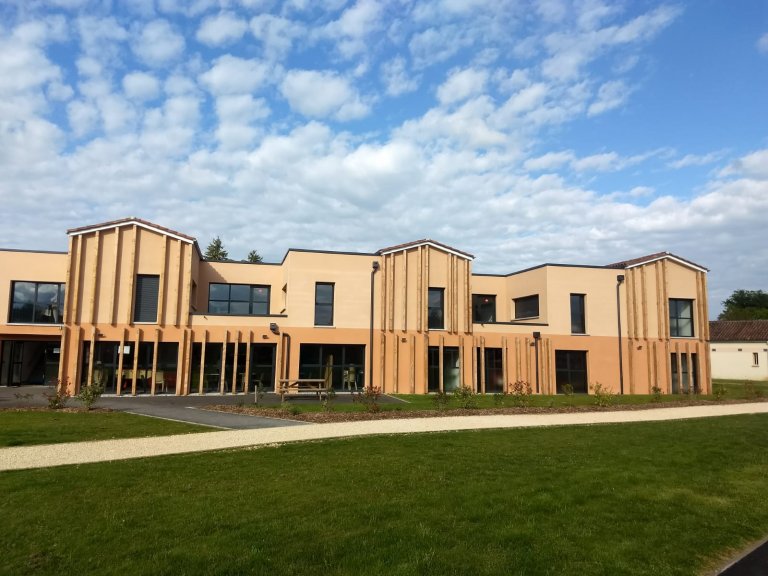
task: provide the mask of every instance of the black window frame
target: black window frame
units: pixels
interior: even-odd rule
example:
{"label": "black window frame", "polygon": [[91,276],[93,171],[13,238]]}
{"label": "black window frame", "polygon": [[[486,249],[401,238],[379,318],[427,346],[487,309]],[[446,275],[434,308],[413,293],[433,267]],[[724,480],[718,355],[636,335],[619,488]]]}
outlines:
{"label": "black window frame", "polygon": [[585,305],[586,295],[582,293],[570,293],[571,334],[582,335],[586,334],[586,312]]}
{"label": "black window frame", "polygon": [[559,394],[566,392],[565,385],[570,384],[572,393],[589,394],[589,373],[588,352],[583,350],[555,350],[555,374],[556,392]]}
{"label": "black window frame", "polygon": [[[695,306],[695,299],[673,298],[669,298],[669,323],[670,337],[677,338],[693,338],[695,334],[694,312]],[[680,321],[690,321],[690,333],[685,334],[681,333]],[[686,303],[689,305],[690,317],[682,316],[680,314],[682,310],[681,303]]]}
{"label": "black window frame", "polygon": [[[208,301],[208,313],[212,314],[238,316],[266,316],[270,315],[271,294],[271,286],[258,284],[223,283],[209,282]],[[233,300],[232,295],[232,287],[248,287],[248,299],[238,298]],[[227,288],[227,298],[212,298],[212,287],[219,287],[223,286]],[[211,308],[211,302],[221,304],[226,303],[226,312],[217,311],[212,313]],[[233,311],[233,302],[236,304],[247,304],[248,308],[248,312]],[[258,290],[264,290],[266,294],[266,299],[255,299],[254,297]],[[265,308],[263,312],[258,308],[265,305]]]}
{"label": "black window frame", "polygon": [[[314,326],[334,326],[334,312],[335,290],[335,283],[331,282],[315,282],[315,295]],[[318,288],[323,287],[330,287],[330,302],[323,301],[319,301],[320,292]],[[326,316],[329,320],[325,321]]]}
{"label": "black window frame", "polygon": [[[494,294],[472,294],[472,319],[473,323],[478,323],[483,324],[496,322],[496,300],[497,296]],[[486,309],[485,313],[483,313],[483,307],[492,307],[492,312],[489,316]],[[486,299],[486,302],[482,302],[481,299]]]}
{"label": "black window frame", "polygon": [[[65,291],[65,283],[59,282],[22,280],[12,280],[10,287],[8,317],[8,324],[49,324],[58,325],[63,324],[63,316],[66,292]],[[15,312],[17,284],[30,284],[34,286],[34,295],[31,303],[25,303],[26,306],[30,306],[29,311],[29,318],[20,318],[21,311]],[[40,287],[44,285],[56,286],[56,298],[55,302],[49,301],[42,306],[43,303],[39,302],[40,292]]]}
{"label": "black window frame", "polygon": [[[427,306],[428,318],[428,330],[445,330],[445,288],[437,287],[429,287],[428,290]],[[433,306],[431,302],[431,295],[433,294],[439,295],[439,306]]]}
{"label": "black window frame", "polygon": [[[156,274],[137,274],[134,290],[133,311],[132,317],[133,323],[150,324],[156,324],[158,321],[158,307],[160,287],[159,281],[160,277]],[[147,291],[144,288],[144,281],[152,280],[156,284],[157,290],[153,293],[154,299],[154,304],[150,300],[145,301],[144,297],[148,295]],[[149,313],[154,312],[154,316],[151,320]]]}
{"label": "black window frame", "polygon": [[[538,318],[540,315],[540,301],[539,294],[534,294],[526,296],[515,298],[513,300],[515,311],[515,320],[534,318]],[[534,310],[532,302],[535,302],[535,313],[532,314],[527,312],[529,312]],[[530,307],[530,310],[529,310],[525,307]]]}

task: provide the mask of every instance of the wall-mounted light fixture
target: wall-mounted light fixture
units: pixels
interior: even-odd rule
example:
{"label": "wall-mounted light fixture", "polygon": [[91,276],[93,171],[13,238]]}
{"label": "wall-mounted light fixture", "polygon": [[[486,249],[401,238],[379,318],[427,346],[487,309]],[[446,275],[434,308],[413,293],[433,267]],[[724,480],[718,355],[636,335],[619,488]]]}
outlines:
{"label": "wall-mounted light fixture", "polygon": [[278,324],[273,322],[269,324],[269,328],[272,333],[278,335],[280,334],[279,328]]}

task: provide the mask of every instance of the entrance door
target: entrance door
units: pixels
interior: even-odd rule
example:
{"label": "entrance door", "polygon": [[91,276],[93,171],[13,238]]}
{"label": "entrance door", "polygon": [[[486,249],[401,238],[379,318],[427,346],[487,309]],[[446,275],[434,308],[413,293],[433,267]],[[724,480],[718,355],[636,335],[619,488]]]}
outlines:
{"label": "entrance door", "polygon": [[4,341],[2,349],[2,359],[0,363],[0,385],[19,386],[22,382],[23,352],[23,342],[17,341]]}

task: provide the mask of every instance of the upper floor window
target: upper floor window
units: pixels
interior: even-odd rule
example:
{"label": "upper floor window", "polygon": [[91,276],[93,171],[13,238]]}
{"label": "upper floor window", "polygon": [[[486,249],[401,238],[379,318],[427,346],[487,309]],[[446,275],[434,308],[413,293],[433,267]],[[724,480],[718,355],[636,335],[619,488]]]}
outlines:
{"label": "upper floor window", "polygon": [[491,323],[496,321],[496,296],[492,295],[472,294],[473,318],[473,323]]}
{"label": "upper floor window", "polygon": [[210,283],[209,288],[209,295],[208,312],[212,314],[235,315],[269,315],[270,286],[259,285]]}
{"label": "upper floor window", "polygon": [[571,321],[571,334],[586,334],[585,315],[585,294],[571,294],[570,297]]}
{"label": "upper floor window", "polygon": [[64,295],[64,283],[55,283],[15,281],[11,283],[11,299],[10,322],[19,323],[41,323],[58,324],[63,321]]}
{"label": "upper floor window", "polygon": [[133,320],[134,322],[151,323],[157,323],[159,284],[159,275],[137,275],[136,284]]}
{"label": "upper floor window", "polygon": [[315,326],[333,326],[334,314],[334,293],[335,285],[332,283],[316,282],[315,299]]}
{"label": "upper floor window", "polygon": [[689,299],[669,299],[670,330],[670,337],[693,337],[694,332],[693,315],[693,300]]}
{"label": "upper floor window", "polygon": [[444,288],[428,288],[428,329],[444,329]]}
{"label": "upper floor window", "polygon": [[532,318],[539,316],[539,294],[514,299],[515,319]]}

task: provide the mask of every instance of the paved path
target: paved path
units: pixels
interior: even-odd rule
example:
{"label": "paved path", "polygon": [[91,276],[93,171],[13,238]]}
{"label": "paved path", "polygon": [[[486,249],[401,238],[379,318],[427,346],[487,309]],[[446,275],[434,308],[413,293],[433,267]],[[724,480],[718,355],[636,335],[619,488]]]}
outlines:
{"label": "paved path", "polygon": [[257,429],[222,431],[182,435],[7,448],[0,449],[0,470],[25,469],[146,457],[276,444],[290,442],[380,434],[394,434],[479,429],[491,429],[588,424],[659,421],[755,413],[768,413],[768,403],[684,407],[634,411],[596,412],[538,415],[507,415],[473,416],[367,421]]}

